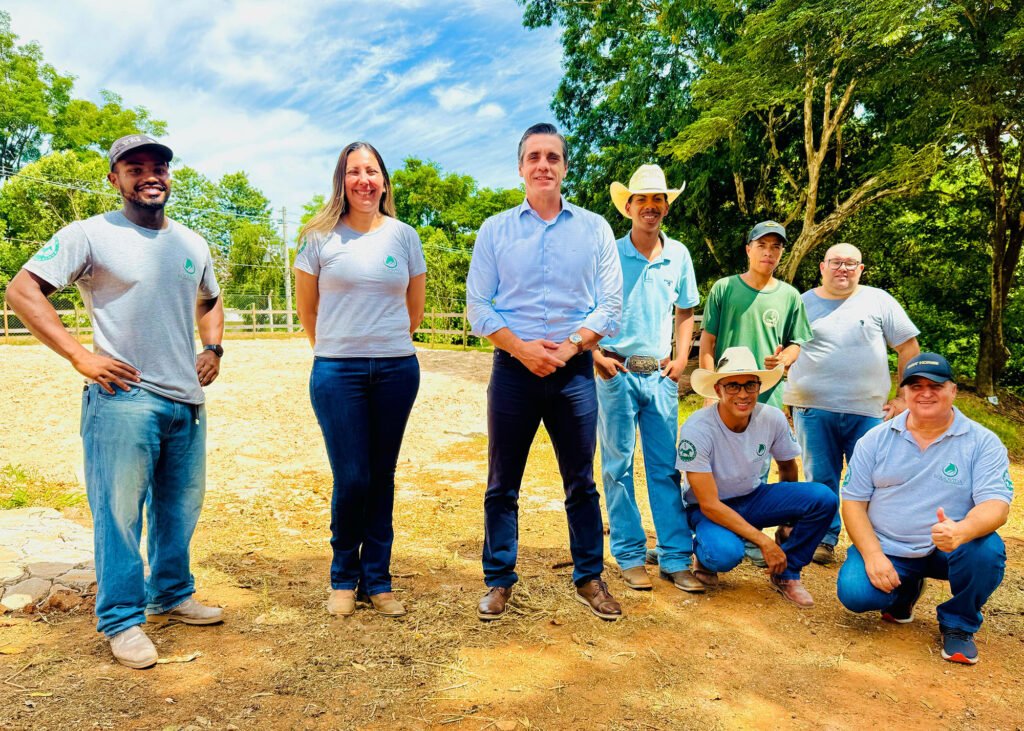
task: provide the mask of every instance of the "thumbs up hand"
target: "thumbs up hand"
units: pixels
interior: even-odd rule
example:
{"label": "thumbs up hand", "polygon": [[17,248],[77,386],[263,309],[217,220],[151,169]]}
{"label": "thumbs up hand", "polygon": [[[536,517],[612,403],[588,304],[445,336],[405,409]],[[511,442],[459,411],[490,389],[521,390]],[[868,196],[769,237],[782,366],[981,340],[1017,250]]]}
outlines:
{"label": "thumbs up hand", "polygon": [[939,507],[937,511],[937,516],[938,522],[932,526],[931,533],[933,543],[939,550],[947,553],[951,552],[957,548],[964,542],[961,533],[959,523],[948,518],[945,513],[943,508]]}
{"label": "thumbs up hand", "polygon": [[765,358],[765,368],[771,370],[781,363],[782,364],[788,366],[780,356],[783,350],[783,345],[777,345],[773,354]]}

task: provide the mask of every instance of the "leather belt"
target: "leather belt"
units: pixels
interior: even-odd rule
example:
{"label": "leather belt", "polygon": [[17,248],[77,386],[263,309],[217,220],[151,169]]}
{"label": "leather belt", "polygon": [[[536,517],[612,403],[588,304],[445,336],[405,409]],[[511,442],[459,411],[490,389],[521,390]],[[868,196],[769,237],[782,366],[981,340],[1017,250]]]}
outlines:
{"label": "leather belt", "polygon": [[611,358],[623,364],[627,371],[639,374],[648,374],[664,368],[669,362],[669,358],[665,358],[660,361],[653,356],[639,355],[624,356],[613,351],[602,349],[601,353],[607,357]]}

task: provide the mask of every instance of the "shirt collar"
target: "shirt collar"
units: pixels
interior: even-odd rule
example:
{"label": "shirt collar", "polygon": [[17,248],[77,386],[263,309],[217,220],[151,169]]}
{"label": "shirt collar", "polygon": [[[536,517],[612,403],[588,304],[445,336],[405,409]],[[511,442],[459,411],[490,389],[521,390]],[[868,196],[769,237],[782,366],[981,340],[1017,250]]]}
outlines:
{"label": "shirt collar", "polygon": [[[550,222],[545,222],[550,225],[557,221],[564,213],[570,216],[575,215],[575,206],[567,201],[563,194],[560,196],[561,204],[561,209],[556,217]],[[518,213],[520,217],[527,212],[531,213],[539,220],[544,221],[536,212],[529,203],[528,198],[524,197],[523,201],[518,208]]]}
{"label": "shirt collar", "polygon": [[[938,439],[943,439],[949,436],[958,436],[968,433],[970,426],[970,420],[955,406],[953,407],[954,417],[953,422],[947,430]],[[906,410],[888,422],[890,429],[903,433],[908,433],[907,422],[910,410]]]}
{"label": "shirt collar", "polygon": [[642,256],[633,244],[631,238],[631,230],[618,240],[620,251],[626,256],[638,259],[647,264],[653,265],[662,262],[670,262],[672,259],[667,250],[667,245],[668,239],[663,230],[658,232],[662,243],[662,251],[656,259],[652,261],[648,261],[646,257]]}

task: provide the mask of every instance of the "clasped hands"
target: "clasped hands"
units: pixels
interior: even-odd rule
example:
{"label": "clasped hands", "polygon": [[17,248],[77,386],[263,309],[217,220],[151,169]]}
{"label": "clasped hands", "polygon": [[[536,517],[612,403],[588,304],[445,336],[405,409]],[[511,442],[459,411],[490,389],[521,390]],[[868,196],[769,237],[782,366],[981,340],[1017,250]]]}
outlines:
{"label": "clasped hands", "polygon": [[[880,552],[871,556],[864,557],[866,571],[871,584],[880,590],[888,593],[896,589],[902,583],[890,559]],[[948,553],[953,551],[961,545],[966,542],[960,522],[949,519],[946,515],[943,508],[939,507],[937,511],[938,522],[932,526],[931,533],[932,541],[938,550]]]}

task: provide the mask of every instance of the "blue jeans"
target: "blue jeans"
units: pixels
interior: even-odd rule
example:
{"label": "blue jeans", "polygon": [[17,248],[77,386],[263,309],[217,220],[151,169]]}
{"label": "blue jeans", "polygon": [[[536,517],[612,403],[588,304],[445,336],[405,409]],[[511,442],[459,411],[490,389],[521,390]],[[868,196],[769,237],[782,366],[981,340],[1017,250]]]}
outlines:
{"label": "blue jeans", "polygon": [[575,356],[563,367],[547,377],[536,376],[505,351],[495,349],[488,393],[488,482],[484,500],[485,534],[482,560],[486,586],[510,587],[519,580],[515,570],[518,548],[518,498],[530,448],[539,426],[543,422],[552,442],[563,483],[571,553],[574,562],[573,581],[578,586],[601,575],[603,568],[603,530],[599,497],[593,477],[593,462],[596,444],[597,402],[594,384],[593,361],[589,351]]}
{"label": "blue jeans", "polygon": [[925,577],[949,581],[952,598],[936,607],[940,626],[973,633],[978,631],[982,623],[981,609],[1003,579],[1006,559],[1004,543],[997,533],[990,534],[966,543],[949,553],[936,550],[927,556],[916,558],[888,556],[902,583],[894,592],[887,593],[873,586],[867,575],[863,558],[855,546],[850,546],[846,560],[838,575],[837,590],[839,600],[847,608],[857,613],[876,610],[885,611],[900,599],[906,599],[905,592],[912,591],[917,581]]}
{"label": "blue jeans", "polygon": [[313,408],[323,434],[333,476],[333,490],[331,506],[331,543],[333,554],[330,575],[332,589],[359,590],[370,595],[391,591],[390,563],[393,540],[394,475],[406,425],[419,388],[420,372],[416,355],[400,357],[376,358],[315,358],[310,379],[310,395]]}
{"label": "blue jeans", "polygon": [[675,445],[678,427],[678,385],[658,372],[643,374],[620,372],[608,380],[596,377],[599,411],[598,434],[601,453],[603,485],[609,520],[611,552],[622,570],[644,565],[647,542],[635,493],[634,476],[634,458],[638,425],[647,481],[647,491],[657,536],[659,561],[662,570],[668,573],[689,569],[692,559],[692,535],[685,515],[680,486],[680,475],[675,466]]}
{"label": "blue jeans", "polygon": [[[108,394],[94,383],[83,391],[81,419],[87,494],[93,517],[98,594],[96,603],[97,629],[110,637],[145,621],[145,614],[171,610],[194,594],[194,579],[190,571],[189,547],[200,513],[205,492],[205,407],[177,402],[136,387],[127,392],[115,388],[115,395]],[[139,550],[144,504],[146,513],[149,579],[145,581],[143,561]]]}
{"label": "blue jeans", "polygon": [[[751,493],[740,497],[727,499],[723,502],[743,517],[749,524],[758,529],[784,524],[793,526],[790,536],[781,546],[787,557],[787,569],[778,575],[783,579],[799,579],[802,568],[810,562],[814,552],[828,528],[838,502],[837,497],[824,485],[808,482],[783,482],[769,484],[763,483]],[[695,533],[695,552],[702,566],[710,571],[725,572],[735,568],[744,558],[744,542],[737,534],[707,518],[696,504],[687,508],[688,517]]]}
{"label": "blue jeans", "polygon": [[[844,460],[848,463],[858,440],[869,430],[882,422],[881,418],[842,413],[813,408],[793,407],[792,411],[796,435],[802,451],[802,461],[804,476],[806,480],[826,485],[838,496]],[[841,526],[840,514],[837,510],[822,543],[832,546],[837,545]]]}

